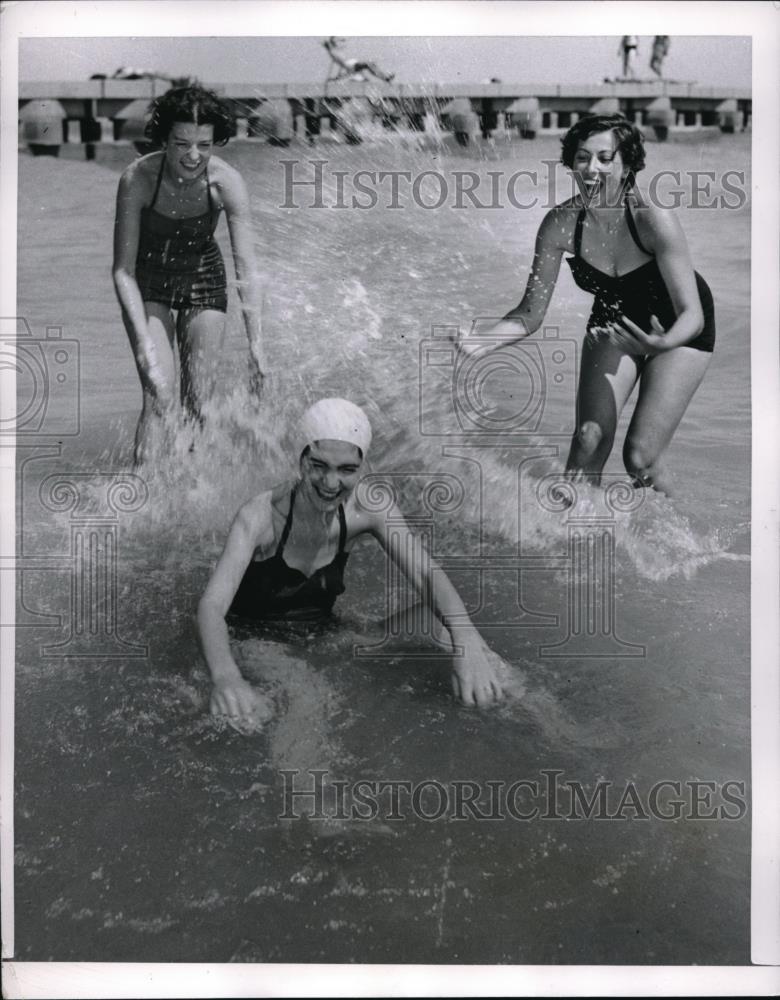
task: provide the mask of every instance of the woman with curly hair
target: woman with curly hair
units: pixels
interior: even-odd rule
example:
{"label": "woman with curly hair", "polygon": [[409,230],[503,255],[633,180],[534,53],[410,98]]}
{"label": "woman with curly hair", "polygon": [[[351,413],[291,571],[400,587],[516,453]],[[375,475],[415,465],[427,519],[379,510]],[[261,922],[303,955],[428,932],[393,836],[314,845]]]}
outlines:
{"label": "woman with curly hair", "polygon": [[140,465],[148,449],[150,433],[176,400],[175,342],[179,348],[180,398],[189,415],[200,419],[200,407],[211,391],[214,353],[222,345],[227,307],[227,287],[224,262],[214,234],[221,211],[226,215],[249,346],[253,381],[258,390],[262,379],[259,292],[257,288],[251,215],[246,185],[238,171],[213,154],[214,146],[223,146],[236,131],[230,108],[213,93],[196,86],[172,89],[153,102],[145,134],[162,149],[135,160],[123,173],[119,183],[115,222],[113,279],[143,389],[143,406],[135,437],[135,462]]}
{"label": "woman with curly hair", "polygon": [[[577,286],[596,296],[583,345],[577,400],[577,420],[566,468],[568,473],[598,484],[613,443],[619,416],[637,382],[640,390],[623,449],[624,464],[635,485],[670,492],[661,459],[711,360],[716,335],[712,294],[704,279],[694,271],[684,233],[674,213],[644,200],[634,180],[645,164],[643,135],[622,115],[590,115],[579,120],[563,138],[562,161],[573,173],[579,194],[550,210],[540,225],[529,280],[522,301],[488,332],[491,337],[510,343],[529,336],[541,326],[558,276],[561,259],[565,253]],[[477,336],[458,342],[463,355],[486,351]]]}

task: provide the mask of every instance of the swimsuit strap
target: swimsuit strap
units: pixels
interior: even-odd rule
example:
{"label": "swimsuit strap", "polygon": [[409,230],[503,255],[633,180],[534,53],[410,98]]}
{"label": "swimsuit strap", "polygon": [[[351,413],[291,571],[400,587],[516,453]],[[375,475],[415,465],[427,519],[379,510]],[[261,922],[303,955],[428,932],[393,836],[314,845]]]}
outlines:
{"label": "swimsuit strap", "polygon": [[633,240],[640,250],[649,256],[653,256],[655,255],[645,248],[639,237],[635,221],[631,212],[628,201],[625,201],[625,212],[628,228]]}
{"label": "swimsuit strap", "polygon": [[293,516],[293,509],[297,486],[294,486],[291,491],[289,509],[284,527],[275,555],[279,558],[282,554],[289,535],[292,526]]}
{"label": "swimsuit strap", "polygon": [[[297,486],[292,488],[290,496],[290,504],[285,524],[275,555],[281,557],[291,529],[293,520],[293,509],[297,488]],[[339,539],[338,554],[344,554],[347,531],[346,519],[343,505],[340,504],[338,509],[339,523]]]}
{"label": "swimsuit strap", "polygon": [[586,213],[586,209],[583,207],[579,213],[576,222],[574,236],[574,255],[578,258],[581,254],[581,247],[583,228]]}
{"label": "swimsuit strap", "polygon": [[162,158],[152,201],[149,206],[150,209],[153,208],[156,202],[161,184],[165,162],[165,154],[163,154]]}
{"label": "swimsuit strap", "polygon": [[343,555],[347,531],[346,520],[343,505],[340,504],[338,510],[339,519],[340,525],[338,553]]}
{"label": "swimsuit strap", "polygon": [[[152,201],[149,206],[151,210],[156,203],[160,188],[165,164],[165,158],[163,154]],[[213,200],[211,194],[208,172],[208,168],[206,168],[206,186],[208,205],[208,211],[210,215],[214,215],[214,209]]]}
{"label": "swimsuit strap", "polygon": [[208,174],[208,167],[206,167],[206,185],[208,204],[208,210],[210,215],[213,215],[214,211],[214,208],[211,194],[209,177]]}

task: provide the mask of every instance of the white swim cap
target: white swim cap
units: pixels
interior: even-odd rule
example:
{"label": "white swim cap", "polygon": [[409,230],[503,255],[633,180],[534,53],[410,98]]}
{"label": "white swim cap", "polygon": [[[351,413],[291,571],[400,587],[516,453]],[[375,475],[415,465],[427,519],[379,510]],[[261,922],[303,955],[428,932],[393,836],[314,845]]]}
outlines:
{"label": "white swim cap", "polygon": [[332,440],[343,441],[356,445],[365,457],[371,444],[372,432],[369,420],[362,409],[348,400],[337,398],[329,398],[320,400],[307,409],[301,418],[295,436],[298,457],[306,447],[319,440]]}

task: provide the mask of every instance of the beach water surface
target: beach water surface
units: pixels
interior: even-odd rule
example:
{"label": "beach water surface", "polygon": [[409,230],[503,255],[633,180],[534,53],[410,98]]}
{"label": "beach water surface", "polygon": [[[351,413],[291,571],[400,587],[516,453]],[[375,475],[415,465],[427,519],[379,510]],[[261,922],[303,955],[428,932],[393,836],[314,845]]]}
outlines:
{"label": "beach water surface", "polygon": [[[573,423],[577,362],[590,303],[563,267],[543,331],[484,371],[474,419],[453,403],[448,331],[505,312],[521,295],[548,189],[541,163],[558,157],[557,139],[461,149],[392,136],[360,147],[232,144],[219,153],[242,171],[249,187],[266,290],[263,317],[270,383],[261,402],[248,394],[245,341],[233,292],[225,337],[212,354],[218,386],[202,432],[182,428],[150,466],[132,470],[132,438],[141,393],[109,274],[115,189],[130,148],[115,147],[98,163],[19,157],[18,311],[40,344],[49,328],[61,328],[68,378],[56,383],[56,335],[37,349],[50,368],[50,410],[37,432],[19,437],[16,755],[16,948],[24,960],[739,964],[749,962],[749,814],[745,806],[723,808],[723,785],[749,804],[750,200],[735,208],[693,208],[686,171],[741,171],[749,192],[749,136],[702,133],[648,146],[647,179],[662,169],[681,172],[681,215],[695,265],[713,289],[719,333],[714,358],[668,452],[677,491],[672,500],[629,489],[619,456],[630,404],[601,491],[579,487],[573,508],[556,508],[544,486],[562,467]],[[208,718],[208,679],[191,618],[238,505],[292,473],[286,433],[301,408],[323,395],[344,395],[366,407],[376,431],[364,494],[379,505],[394,494],[448,571],[489,643],[509,663],[509,698],[497,709],[480,714],[457,706],[449,692],[449,663],[421,639],[366,640],[364,626],[383,615],[399,589],[376,546],[358,544],[350,557],[341,626],[323,633],[235,635],[241,668],[276,699],[278,718],[261,732],[243,737]],[[357,815],[282,820],[294,771],[298,789],[313,789],[322,771],[329,804],[342,781],[429,783],[417,806]],[[519,169],[539,171],[539,183],[517,180],[517,198],[535,207],[454,205],[457,171],[478,177],[482,204]],[[352,208],[350,186],[357,170],[439,174],[399,185],[397,205],[377,180],[375,208]],[[611,817],[585,818],[571,807],[569,781],[591,795],[607,786]],[[525,781],[514,815],[486,817],[490,787]],[[454,807],[457,782],[477,784],[482,815]],[[323,207],[313,207],[315,187],[288,183],[316,177],[320,159]],[[78,572],[90,543],[106,570]],[[647,803],[657,783],[668,781],[655,814]],[[446,789],[448,809],[436,817],[438,788]],[[230,248],[224,221],[217,232],[227,259]],[[675,794],[688,804],[674,819]]]}

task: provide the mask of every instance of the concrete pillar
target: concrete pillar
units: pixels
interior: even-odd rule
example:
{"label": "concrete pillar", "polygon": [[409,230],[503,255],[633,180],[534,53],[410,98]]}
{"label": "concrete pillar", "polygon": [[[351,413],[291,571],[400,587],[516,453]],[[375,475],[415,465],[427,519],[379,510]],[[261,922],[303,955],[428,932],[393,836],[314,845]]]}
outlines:
{"label": "concrete pillar", "polygon": [[736,131],[739,126],[739,117],[736,99],[726,99],[717,106],[717,110],[719,119],[719,125],[722,132],[727,133],[732,133]]}
{"label": "concrete pillar", "polygon": [[248,120],[248,135],[266,138],[269,143],[276,145],[289,145],[293,135],[293,121],[291,104],[285,99],[273,99],[264,102]]}
{"label": "concrete pillar", "polygon": [[479,134],[480,130],[479,118],[472,108],[471,103],[467,98],[457,98],[442,110],[442,116],[449,120],[451,129],[456,139],[460,145],[467,146],[473,137]]}
{"label": "concrete pillar", "polygon": [[675,113],[672,108],[670,98],[666,96],[660,96],[652,101],[646,110],[646,121],[648,126],[653,128],[658,141],[665,141],[668,137],[669,131],[676,119]]}
{"label": "concrete pillar", "polygon": [[58,100],[33,100],[22,107],[19,113],[19,118],[22,123],[22,135],[33,155],[43,155],[58,156],[61,145],[67,141],[66,115],[64,107]]}
{"label": "concrete pillar", "polygon": [[114,140],[113,123],[110,118],[104,117],[95,119],[100,124],[101,136],[100,142],[113,142]]}
{"label": "concrete pillar", "polygon": [[140,98],[130,102],[116,115],[114,120],[118,123],[116,131],[120,140],[132,142],[138,153],[143,154],[150,151],[154,148],[145,135],[145,128],[148,117],[149,100]]}
{"label": "concrete pillar", "polygon": [[589,113],[594,114],[602,114],[606,115],[617,114],[620,110],[620,106],[618,98],[614,97],[605,97],[597,100],[589,107]]}
{"label": "concrete pillar", "polygon": [[507,109],[507,113],[513,126],[517,128],[519,135],[524,138],[534,138],[542,126],[542,117],[538,97],[516,99]]}

